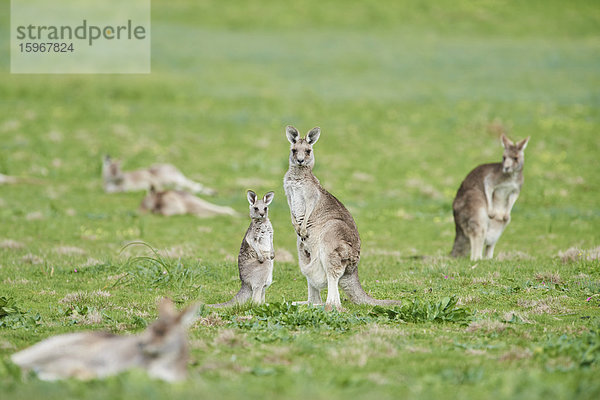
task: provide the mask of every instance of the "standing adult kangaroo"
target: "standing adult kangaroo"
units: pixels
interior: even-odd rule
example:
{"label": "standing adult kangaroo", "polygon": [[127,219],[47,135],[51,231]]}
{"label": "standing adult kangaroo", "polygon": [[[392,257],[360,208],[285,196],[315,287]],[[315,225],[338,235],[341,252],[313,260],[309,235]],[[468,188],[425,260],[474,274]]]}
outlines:
{"label": "standing adult kangaroo", "polygon": [[291,144],[289,160],[289,168],[284,178],[284,188],[290,209],[292,223],[297,234],[297,242],[299,265],[302,273],[306,276],[308,284],[308,300],[302,304],[322,304],[321,291],[327,287],[326,309],[330,310],[334,307],[340,311],[341,305],[338,284],[345,292],[351,301],[357,304],[388,305],[402,303],[395,300],[377,300],[368,295],[361,286],[358,274],[358,265],[360,257],[360,239],[356,224],[350,213],[339,200],[322,187],[312,171],[315,161],[312,147],[320,137],[320,127],[313,128],[305,138],[301,138],[296,128],[289,125],[286,129],[286,136]]}

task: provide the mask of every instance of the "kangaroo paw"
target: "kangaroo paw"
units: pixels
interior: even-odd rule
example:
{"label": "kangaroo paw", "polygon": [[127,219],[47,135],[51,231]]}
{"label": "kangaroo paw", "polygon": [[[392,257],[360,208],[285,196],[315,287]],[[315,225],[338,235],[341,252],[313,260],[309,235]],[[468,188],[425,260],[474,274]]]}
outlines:
{"label": "kangaroo paw", "polygon": [[308,239],[309,236],[306,228],[301,228],[298,233],[298,234],[302,240],[304,240]]}

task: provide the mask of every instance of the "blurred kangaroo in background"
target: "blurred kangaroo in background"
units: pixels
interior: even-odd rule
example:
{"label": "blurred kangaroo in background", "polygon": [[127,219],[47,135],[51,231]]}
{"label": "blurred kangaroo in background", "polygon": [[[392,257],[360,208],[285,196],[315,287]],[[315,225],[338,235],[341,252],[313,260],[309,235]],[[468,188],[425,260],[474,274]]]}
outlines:
{"label": "blurred kangaroo in background", "polygon": [[157,188],[162,189],[170,187],[180,190],[186,190],[196,193],[210,195],[214,195],[215,191],[187,178],[174,166],[170,164],[156,164],[148,168],[125,172],[121,170],[121,161],[117,160],[112,160],[107,154],[103,159],[102,177],[103,177],[104,188],[107,193],[148,190],[153,185]]}
{"label": "blurred kangaroo in background", "polygon": [[249,190],[247,196],[249,203],[251,222],[242,242],[238,257],[238,265],[241,282],[241,290],[228,302],[210,305],[214,307],[225,307],[245,303],[251,300],[256,304],[264,304],[266,289],[272,284],[273,260],[275,256],[273,245],[273,229],[268,216],[268,205],[273,201],[274,192],[268,192],[261,200],[253,191]]}
{"label": "blurred kangaroo in background", "polygon": [[238,216],[238,213],[230,207],[216,205],[199,198],[187,192],[171,190],[163,191],[157,191],[152,184],[148,193],[141,202],[140,209],[143,212],[150,212],[167,216],[186,214],[191,214],[200,217],[209,217],[217,215],[223,215]]}
{"label": "blurred kangaroo in background", "polygon": [[461,184],[453,203],[453,211],[456,228],[456,235],[451,255],[455,257],[470,255],[471,260],[480,260],[485,246],[485,258],[492,258],[495,246],[503,231],[511,219],[510,213],[515,202],[519,196],[523,181],[524,150],[528,143],[529,137],[515,144],[502,133],[501,140],[504,150],[502,163],[493,163],[480,165],[470,172]]}
{"label": "blurred kangaroo in background", "polygon": [[102,378],[119,373],[131,368],[142,368],[152,377],[168,381],[175,381],[185,379],[188,359],[187,329],[195,321],[197,305],[190,306],[181,312],[177,312],[171,300],[164,298],[159,302],[159,318],[143,332],[137,335],[121,336],[105,332],[83,332],[60,335],[48,338],[11,356],[12,361],[23,369],[35,371],[41,380],[53,380],[69,378],[85,379]]}
{"label": "blurred kangaroo in background", "polygon": [[320,128],[316,127],[309,132],[305,138],[301,138],[297,129],[289,125],[286,129],[287,140],[291,143],[289,159],[289,169],[285,175],[283,184],[291,214],[292,224],[297,234],[297,242],[299,265],[302,273],[306,276],[308,284],[308,300],[302,304],[322,304],[321,291],[327,287],[326,309],[341,308],[341,304],[338,285],[345,291],[351,301],[358,304],[387,305],[402,303],[395,300],[377,300],[368,295],[363,289],[359,281],[358,270],[361,242],[355,221],[341,202],[322,187],[312,171],[315,162],[313,147],[320,135]]}

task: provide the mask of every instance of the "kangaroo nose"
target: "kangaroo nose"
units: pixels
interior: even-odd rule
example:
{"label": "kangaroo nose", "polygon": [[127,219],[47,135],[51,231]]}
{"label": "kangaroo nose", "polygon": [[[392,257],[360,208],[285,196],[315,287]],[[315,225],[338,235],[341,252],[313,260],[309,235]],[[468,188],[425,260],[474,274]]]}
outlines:
{"label": "kangaroo nose", "polygon": [[299,159],[297,160],[299,164],[303,164],[304,160],[305,159]]}

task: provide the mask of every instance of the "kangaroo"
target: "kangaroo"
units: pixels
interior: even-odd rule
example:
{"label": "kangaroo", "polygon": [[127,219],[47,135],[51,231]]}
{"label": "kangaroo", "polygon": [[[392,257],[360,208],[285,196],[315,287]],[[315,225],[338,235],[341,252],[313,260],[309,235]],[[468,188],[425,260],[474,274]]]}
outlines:
{"label": "kangaroo", "polygon": [[185,379],[189,352],[186,335],[187,328],[195,321],[197,305],[191,305],[178,314],[171,300],[164,298],[159,302],[159,318],[143,332],[137,335],[121,336],[105,332],[85,332],[65,334],[48,338],[11,356],[13,362],[26,370],[33,370],[41,380],[54,380],[70,378],[86,379],[102,378],[119,373],[131,368],[141,368],[147,371],[150,376],[167,381],[175,381]]}
{"label": "kangaroo", "polygon": [[326,310],[334,308],[341,310],[341,304],[338,285],[345,291],[351,301],[357,304],[386,305],[402,304],[395,300],[377,300],[368,295],[361,286],[358,274],[358,267],[361,243],[356,224],[350,213],[339,200],[322,187],[312,171],[315,162],[313,147],[320,135],[320,128],[316,127],[309,132],[305,138],[301,138],[297,129],[289,125],[286,129],[287,140],[291,143],[289,162],[289,168],[285,175],[283,184],[291,214],[292,224],[297,234],[297,246],[300,270],[307,279],[308,285],[308,300],[297,304],[322,304],[321,290],[327,288]]}
{"label": "kangaroo", "polygon": [[470,252],[470,259],[474,261],[482,258],[482,253],[485,246],[485,258],[489,259],[493,258],[494,248],[503,231],[511,220],[510,212],[519,195],[523,182],[524,151],[529,141],[529,137],[515,144],[503,134],[501,140],[504,150],[502,163],[493,163],[480,165],[470,172],[464,180],[459,188],[453,203],[453,211],[456,229],[456,236],[451,255],[455,257],[466,256]]}
{"label": "kangaroo", "polygon": [[256,304],[264,304],[266,289],[272,284],[273,261],[275,254],[273,246],[273,229],[268,216],[268,205],[273,201],[274,192],[269,192],[260,200],[253,191],[249,190],[247,196],[249,203],[251,222],[242,242],[238,257],[238,265],[241,282],[241,289],[232,299],[224,303],[209,305],[213,307],[226,307],[245,303],[251,300]]}
{"label": "kangaroo", "polygon": [[138,191],[147,190],[153,185],[160,188],[173,187],[178,190],[184,189],[196,193],[211,195],[215,194],[214,190],[204,186],[187,178],[174,166],[170,164],[157,164],[145,169],[141,169],[127,172],[121,170],[121,162],[117,160],[113,160],[108,155],[103,158],[102,177],[103,175],[104,188],[107,193]]}
{"label": "kangaroo", "polygon": [[238,213],[230,207],[216,205],[199,198],[187,192],[171,190],[163,191],[157,191],[152,184],[148,193],[141,202],[140,209],[143,212],[150,212],[167,216],[186,214],[191,214],[200,217],[209,217],[217,215],[223,215],[238,216]]}

